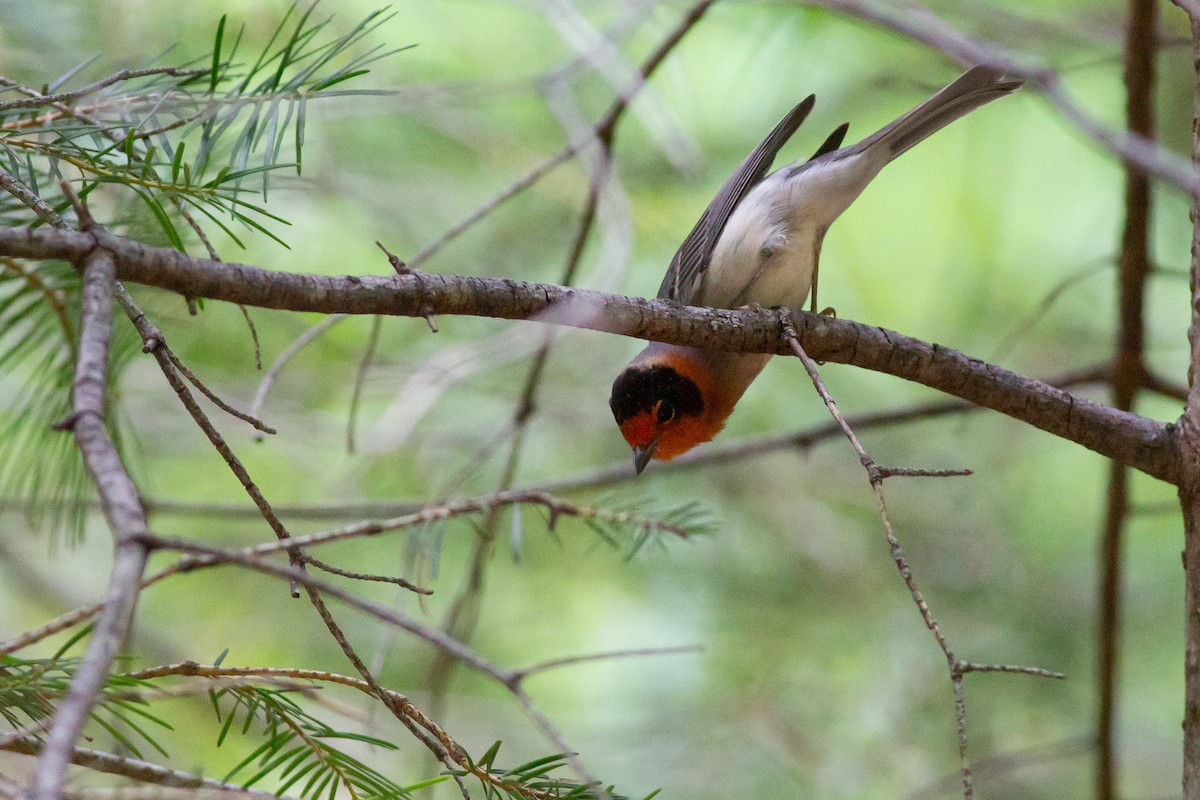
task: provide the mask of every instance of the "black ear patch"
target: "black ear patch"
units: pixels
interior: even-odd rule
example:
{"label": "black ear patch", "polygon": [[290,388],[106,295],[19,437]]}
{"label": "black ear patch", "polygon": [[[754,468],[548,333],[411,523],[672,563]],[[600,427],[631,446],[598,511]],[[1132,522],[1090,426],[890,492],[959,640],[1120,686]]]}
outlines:
{"label": "black ear patch", "polygon": [[693,381],[669,366],[655,365],[650,367],[632,367],[625,370],[619,375],[613,385],[610,406],[618,425],[642,412],[653,410],[658,402],[669,403],[677,413],[696,416],[703,414],[704,404],[699,389]]}

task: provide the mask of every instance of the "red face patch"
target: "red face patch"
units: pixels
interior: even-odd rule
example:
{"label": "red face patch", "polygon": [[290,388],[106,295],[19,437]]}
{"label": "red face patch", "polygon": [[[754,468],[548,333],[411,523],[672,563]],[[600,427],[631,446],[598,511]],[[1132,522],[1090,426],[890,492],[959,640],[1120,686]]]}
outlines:
{"label": "red face patch", "polygon": [[647,447],[658,432],[657,422],[653,413],[646,411],[635,415],[621,424],[620,429],[627,443],[632,447]]}

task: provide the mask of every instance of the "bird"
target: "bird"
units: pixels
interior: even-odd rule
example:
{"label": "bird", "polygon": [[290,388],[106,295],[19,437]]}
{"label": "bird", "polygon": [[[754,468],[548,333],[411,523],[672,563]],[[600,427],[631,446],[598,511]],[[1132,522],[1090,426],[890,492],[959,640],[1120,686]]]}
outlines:
{"label": "bird", "polygon": [[[741,163],[711,201],[672,259],[657,296],[684,305],[725,308],[764,307],[801,309],[812,288],[811,311],[815,311],[820,250],[827,231],[885,165],[956,119],[1019,88],[1023,83],[995,67],[980,65],[970,69],[918,106],[854,145],[841,147],[849,124],[839,125],[809,159],[788,164],[768,175],[777,154],[814,108],[815,98],[812,94],[793,107]],[[640,475],[652,459],[669,460],[718,435],[745,390],[769,361],[770,354],[733,353],[651,342],[622,370],[613,383],[609,405],[623,437],[633,450],[635,471]]]}

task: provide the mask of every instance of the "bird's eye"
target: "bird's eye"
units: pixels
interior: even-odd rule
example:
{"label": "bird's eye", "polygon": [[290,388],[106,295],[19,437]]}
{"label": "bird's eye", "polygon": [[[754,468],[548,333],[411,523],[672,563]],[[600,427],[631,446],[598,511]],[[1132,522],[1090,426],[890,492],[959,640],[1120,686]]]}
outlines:
{"label": "bird's eye", "polygon": [[658,405],[656,415],[659,424],[665,424],[671,421],[675,415],[675,409],[672,404],[665,402],[660,402]]}

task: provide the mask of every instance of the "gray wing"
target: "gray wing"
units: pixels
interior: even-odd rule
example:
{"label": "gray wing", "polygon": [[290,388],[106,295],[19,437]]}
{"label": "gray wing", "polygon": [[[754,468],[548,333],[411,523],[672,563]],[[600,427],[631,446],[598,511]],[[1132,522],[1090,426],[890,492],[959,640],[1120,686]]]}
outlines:
{"label": "gray wing", "polygon": [[813,108],[815,98],[811,94],[790,111],[743,161],[727,182],[722,186],[693,229],[684,240],[669,266],[657,296],[686,304],[690,301],[699,278],[708,267],[714,247],[730,216],[740,201],[768,172],[778,152],[799,127]]}

